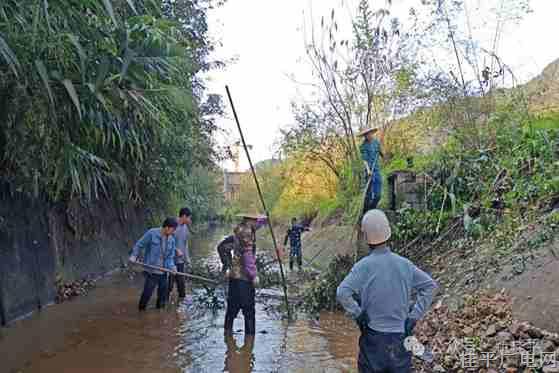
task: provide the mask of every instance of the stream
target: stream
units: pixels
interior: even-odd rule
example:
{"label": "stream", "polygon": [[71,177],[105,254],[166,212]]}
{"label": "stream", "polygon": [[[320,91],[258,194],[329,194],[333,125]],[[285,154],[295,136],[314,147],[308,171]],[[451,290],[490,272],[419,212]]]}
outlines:
{"label": "stream", "polygon": [[[146,312],[138,313],[137,304],[143,282],[142,275],[132,276],[125,272],[119,272],[101,279],[89,294],[58,305],[53,305],[5,328],[0,328],[0,373],[65,373],[116,372],[121,373],[166,372],[355,372],[358,334],[352,322],[339,313],[322,313],[320,321],[310,320],[299,314],[298,320],[290,322],[283,319],[273,306],[279,302],[275,297],[263,297],[263,293],[274,293],[274,289],[257,290],[256,321],[257,334],[254,341],[244,339],[242,312],[234,323],[234,339],[225,339],[223,333],[224,308],[214,312],[197,305],[197,295],[204,291],[194,286],[193,299],[178,305],[174,302],[162,311],[154,309],[155,293]],[[214,247],[224,232],[218,231],[192,243],[193,259],[204,263],[212,263],[218,260]],[[217,291],[222,298],[224,287],[220,286]],[[286,276],[296,276],[295,272]]]}

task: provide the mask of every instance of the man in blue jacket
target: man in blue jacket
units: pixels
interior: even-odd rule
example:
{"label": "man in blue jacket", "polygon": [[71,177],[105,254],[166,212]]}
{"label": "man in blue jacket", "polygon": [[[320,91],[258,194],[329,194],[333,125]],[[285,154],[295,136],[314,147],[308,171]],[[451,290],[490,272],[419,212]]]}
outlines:
{"label": "man in blue jacket", "polygon": [[364,141],[360,146],[361,155],[365,165],[365,169],[367,176],[366,180],[370,180],[366,194],[364,210],[364,213],[369,210],[377,208],[377,206],[381,198],[382,190],[382,177],[380,169],[380,159],[383,155],[380,142],[375,136],[375,133],[379,130],[376,128],[369,128],[360,132],[359,135],[364,137]]}
{"label": "man in blue jacket", "polygon": [[[375,209],[367,212],[362,220],[362,229],[366,235],[370,250],[369,255],[357,262],[337,289],[337,300],[356,321],[361,330],[359,345],[358,367],[360,373],[411,373],[411,352],[407,351],[404,345],[404,339],[411,335],[416,322],[423,317],[431,305],[437,285],[430,276],[418,268],[410,261],[392,252],[387,244],[392,233],[388,220],[383,212]],[[409,307],[412,290],[417,291],[417,299],[411,311]],[[352,297],[356,296],[359,303]]]}
{"label": "man in blue jacket", "polygon": [[[176,218],[166,218],[161,227],[149,229],[135,245],[129,260],[133,263],[137,262],[139,257],[143,254],[143,258],[142,262],[147,265],[163,268],[176,272],[175,261],[175,253],[176,247],[174,233],[178,225]],[[167,273],[154,269],[146,267],[144,272],[145,280],[144,288],[139,303],[139,310],[144,311],[156,287],[157,287],[157,309],[164,307],[167,301],[168,293],[168,282]]]}

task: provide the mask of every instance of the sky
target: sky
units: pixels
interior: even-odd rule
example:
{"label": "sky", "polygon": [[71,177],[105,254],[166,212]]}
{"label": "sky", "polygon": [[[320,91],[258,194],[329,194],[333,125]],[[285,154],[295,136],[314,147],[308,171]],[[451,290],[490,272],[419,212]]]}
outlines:
{"label": "sky", "polygon": [[[317,24],[321,16],[330,14],[332,8],[336,9],[341,24],[345,18],[349,24],[350,7],[340,5],[342,0],[228,0],[225,5],[209,12],[209,28],[211,37],[220,42],[220,46],[213,55],[217,59],[232,60],[224,70],[214,70],[207,75],[209,92],[223,94],[226,106],[226,116],[217,122],[223,131],[215,138],[220,145],[229,145],[240,139],[225,92],[225,85],[229,86],[247,144],[252,145],[251,156],[254,163],[273,157],[280,134],[280,129],[292,123],[291,101],[305,98],[305,88],[293,81],[292,76],[303,82],[311,76],[311,70],[305,57],[304,46],[304,25],[308,26],[313,18]],[[515,73],[520,82],[524,82],[536,76],[550,63],[559,58],[559,44],[555,39],[559,33],[559,23],[556,18],[559,13],[559,0],[530,0],[530,8],[534,11],[525,16],[520,24],[508,23],[500,45],[499,54]],[[393,0],[393,14],[405,16],[410,6],[415,6],[418,0]],[[477,25],[481,31],[485,24],[474,16],[474,32],[482,41],[489,40],[489,34],[475,29]],[[487,4],[489,0],[467,0],[468,9],[473,12]],[[240,168],[245,170],[249,165],[241,149]],[[231,171],[236,167],[229,161],[221,165]]]}

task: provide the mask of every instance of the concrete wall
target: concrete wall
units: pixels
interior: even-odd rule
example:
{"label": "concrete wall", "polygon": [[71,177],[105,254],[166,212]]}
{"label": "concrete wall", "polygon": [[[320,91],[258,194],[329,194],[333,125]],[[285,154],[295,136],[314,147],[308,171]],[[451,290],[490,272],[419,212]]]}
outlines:
{"label": "concrete wall", "polygon": [[4,324],[53,302],[56,294],[56,280],[69,281],[99,275],[122,265],[126,260],[127,254],[132,245],[147,228],[143,212],[130,208],[119,208],[106,201],[93,204],[82,204],[75,202],[65,206],[52,206],[20,196],[2,195],[0,199],[0,323]]}

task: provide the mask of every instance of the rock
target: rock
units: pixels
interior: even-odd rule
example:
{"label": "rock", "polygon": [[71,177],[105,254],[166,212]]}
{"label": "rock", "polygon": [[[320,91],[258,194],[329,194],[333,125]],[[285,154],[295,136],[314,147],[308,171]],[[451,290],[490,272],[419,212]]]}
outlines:
{"label": "rock", "polygon": [[533,327],[529,327],[526,331],[526,332],[530,337],[535,339],[539,339],[543,338],[543,334],[541,330],[537,328]]}
{"label": "rock", "polygon": [[543,352],[553,352],[555,349],[555,343],[552,341],[548,340],[544,340],[542,344],[541,348]]}
{"label": "rock", "polygon": [[472,336],[474,331],[473,328],[469,327],[465,327],[463,330],[463,333],[467,336]]}
{"label": "rock", "polygon": [[486,337],[490,337],[494,336],[497,332],[496,327],[495,325],[490,325],[485,334]]}
{"label": "rock", "polygon": [[513,339],[513,335],[511,333],[504,331],[502,331],[498,333],[496,337],[499,342],[507,342],[512,340]]}
{"label": "rock", "polygon": [[517,338],[519,337],[522,330],[521,331],[521,326],[520,324],[515,322],[516,323],[513,323],[509,329],[510,333],[515,337]]}

